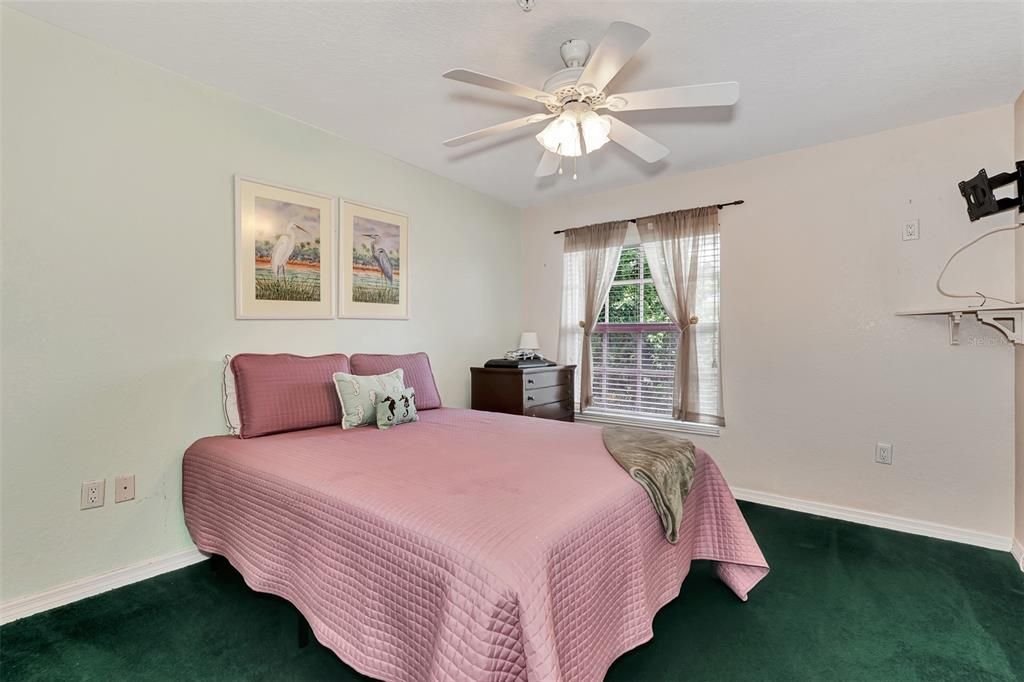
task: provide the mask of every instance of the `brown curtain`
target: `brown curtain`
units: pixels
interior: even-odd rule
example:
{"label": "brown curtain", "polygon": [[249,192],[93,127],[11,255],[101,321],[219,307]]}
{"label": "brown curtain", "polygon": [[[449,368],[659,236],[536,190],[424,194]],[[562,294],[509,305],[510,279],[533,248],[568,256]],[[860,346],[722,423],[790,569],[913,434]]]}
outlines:
{"label": "brown curtain", "polygon": [[[668,315],[680,331],[677,349],[673,389],[673,414],[675,419],[724,426],[724,416],[720,370],[720,349],[718,327],[718,272],[710,266],[709,253],[717,253],[719,233],[718,208],[714,206],[670,212],[639,219],[637,225],[656,290]],[[702,311],[697,311],[698,291],[703,289],[701,296]],[[707,319],[700,319],[698,312],[702,312]]]}
{"label": "brown curtain", "polygon": [[[628,221],[618,221],[571,229],[564,231],[564,249],[566,257],[565,279],[569,285],[565,288],[562,308],[564,341],[566,345],[582,346],[579,376],[579,409],[584,410],[593,403],[592,384],[591,335],[598,321],[598,317],[612,285],[625,238]],[[569,318],[569,325],[578,325],[583,334],[566,333],[564,319]]]}

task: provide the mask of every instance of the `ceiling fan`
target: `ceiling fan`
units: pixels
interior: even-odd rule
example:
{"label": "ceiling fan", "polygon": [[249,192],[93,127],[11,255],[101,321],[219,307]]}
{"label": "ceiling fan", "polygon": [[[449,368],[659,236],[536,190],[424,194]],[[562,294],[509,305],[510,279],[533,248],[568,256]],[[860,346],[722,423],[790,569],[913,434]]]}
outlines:
{"label": "ceiling fan", "polygon": [[585,40],[571,39],[562,44],[560,52],[566,66],[548,78],[541,90],[466,69],[455,69],[442,74],[445,78],[500,91],[545,105],[547,112],[534,114],[479,130],[444,141],[445,146],[456,146],[553,119],[535,138],[546,149],[534,174],[538,177],[548,176],[561,171],[561,158],[576,157],[595,151],[611,140],[651,164],[668,155],[669,149],[617,118],[598,111],[625,112],[643,110],[734,105],[739,99],[739,83],[733,82],[671,87],[615,94],[606,94],[606,87],[651,35],[646,29],[624,22],[612,22],[591,57],[590,45]]}

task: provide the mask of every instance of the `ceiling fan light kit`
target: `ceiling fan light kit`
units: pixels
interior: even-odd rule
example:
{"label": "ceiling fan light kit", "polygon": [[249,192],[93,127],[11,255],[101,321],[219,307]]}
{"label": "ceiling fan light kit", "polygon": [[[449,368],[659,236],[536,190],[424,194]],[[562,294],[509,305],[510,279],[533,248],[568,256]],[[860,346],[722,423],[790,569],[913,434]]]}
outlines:
{"label": "ceiling fan light kit", "polygon": [[595,151],[608,142],[611,126],[610,117],[601,116],[581,103],[576,102],[568,104],[563,112],[546,126],[535,138],[547,151],[563,156],[576,157]]}
{"label": "ceiling fan light kit", "polygon": [[739,99],[739,85],[735,82],[673,87],[619,94],[606,94],[606,87],[651,35],[645,29],[625,22],[613,22],[592,54],[587,41],[576,39],[566,40],[559,49],[565,67],[548,78],[541,90],[465,69],[455,69],[443,74],[447,78],[525,98],[544,105],[549,113],[536,114],[493,126],[445,141],[444,145],[455,146],[555,118],[535,137],[545,151],[535,173],[538,178],[561,172],[560,158],[565,157],[575,158],[601,149],[610,139],[649,163],[658,162],[669,153],[669,149],[615,117],[597,113],[603,108],[615,113],[639,110],[719,106],[731,106]]}

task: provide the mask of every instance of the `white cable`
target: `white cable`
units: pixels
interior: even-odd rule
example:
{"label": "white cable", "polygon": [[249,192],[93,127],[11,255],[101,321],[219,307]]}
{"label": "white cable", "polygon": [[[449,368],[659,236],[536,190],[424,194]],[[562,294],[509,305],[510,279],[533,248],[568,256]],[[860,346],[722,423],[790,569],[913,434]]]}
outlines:
{"label": "white cable", "polygon": [[936,288],[941,295],[951,298],[972,298],[979,297],[983,299],[982,306],[989,300],[997,301],[1011,305],[1015,305],[1019,302],[1011,301],[995,297],[990,297],[980,292],[976,292],[970,295],[949,293],[942,288],[942,279],[948,268],[956,257],[961,253],[978,242],[994,234],[1006,231],[1012,231],[1024,227],[1024,222],[1020,222],[1016,224],[993,229],[979,236],[961,247],[951,255],[940,273],[936,282]]}

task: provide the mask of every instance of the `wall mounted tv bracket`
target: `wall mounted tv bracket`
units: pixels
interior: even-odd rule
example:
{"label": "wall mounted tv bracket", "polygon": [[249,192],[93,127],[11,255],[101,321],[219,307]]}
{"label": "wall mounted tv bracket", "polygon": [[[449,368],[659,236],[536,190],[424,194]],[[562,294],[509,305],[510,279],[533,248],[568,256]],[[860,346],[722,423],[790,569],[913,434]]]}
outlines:
{"label": "wall mounted tv bracket", "polygon": [[[969,217],[972,222],[984,217],[1004,211],[1017,209],[1024,213],[1024,161],[1016,161],[1016,172],[1001,173],[989,178],[984,168],[973,178],[959,182],[960,191],[967,203],[967,210]],[[994,198],[994,189],[1016,182],[1017,197]]]}

